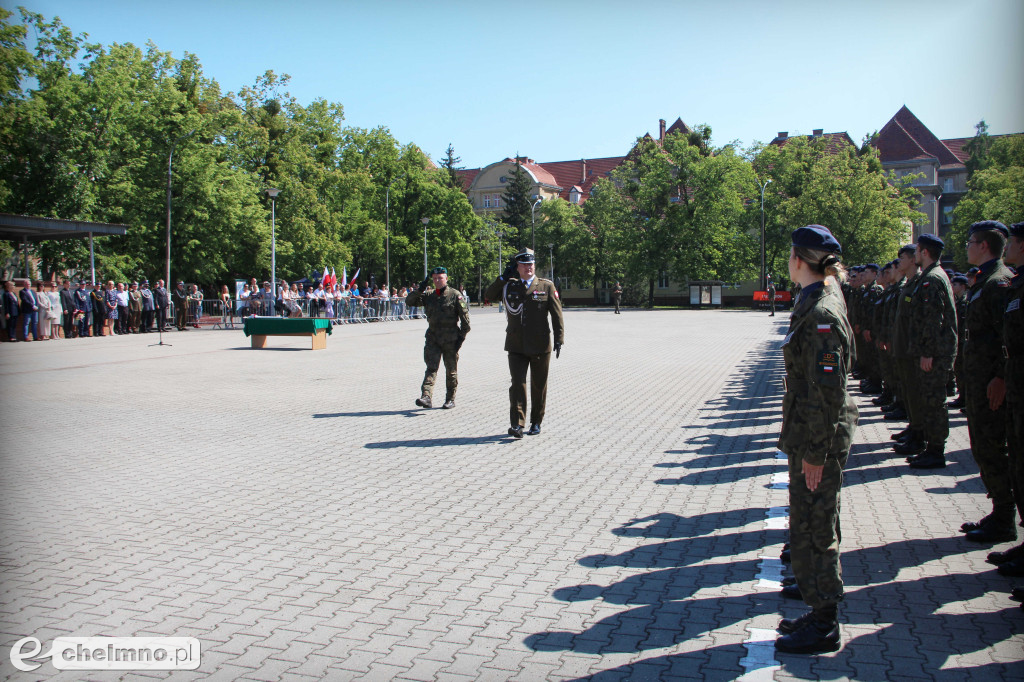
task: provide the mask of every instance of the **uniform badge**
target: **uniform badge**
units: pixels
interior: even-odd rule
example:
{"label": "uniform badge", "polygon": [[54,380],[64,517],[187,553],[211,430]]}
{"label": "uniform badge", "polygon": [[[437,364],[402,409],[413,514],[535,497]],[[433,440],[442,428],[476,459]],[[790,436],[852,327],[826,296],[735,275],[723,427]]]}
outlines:
{"label": "uniform badge", "polygon": [[817,324],[817,332],[826,334],[831,333],[832,329],[832,324]]}
{"label": "uniform badge", "polygon": [[837,380],[840,374],[839,368],[840,358],[840,353],[837,351],[824,350],[819,354],[817,364],[821,377],[822,382],[830,384]]}
{"label": "uniform badge", "polygon": [[1009,303],[1005,311],[1007,313],[1015,311],[1020,308],[1020,304],[1021,298],[1015,298]]}

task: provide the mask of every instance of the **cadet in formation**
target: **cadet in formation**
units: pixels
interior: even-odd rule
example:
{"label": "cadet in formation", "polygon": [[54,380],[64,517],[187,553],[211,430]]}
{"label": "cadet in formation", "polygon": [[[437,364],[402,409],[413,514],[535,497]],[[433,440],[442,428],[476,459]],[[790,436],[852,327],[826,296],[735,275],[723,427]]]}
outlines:
{"label": "cadet in formation", "polygon": [[789,268],[790,280],[803,286],[791,316],[789,332],[783,344],[786,373],[786,391],[783,406],[783,426],[777,447],[788,456],[790,516],[790,558],[798,590],[811,611],[796,619],[783,619],[777,627],[782,634],[775,642],[776,649],[792,653],[813,653],[837,650],[840,645],[838,606],[844,595],[839,556],[840,526],[840,488],[858,417],[857,407],[847,391],[847,376],[854,358],[853,335],[840,287],[844,274],[841,264],[841,246],[826,227],[811,225],[793,231]]}
{"label": "cadet in formation", "polygon": [[534,251],[526,249],[511,260],[506,269],[487,289],[484,295],[489,300],[503,301],[507,318],[505,349],[507,353],[511,378],[510,395],[510,426],[508,434],[519,440],[524,434],[527,398],[526,384],[528,371],[530,376],[530,428],[526,435],[539,435],[545,412],[547,382],[551,352],[553,348],[557,359],[564,340],[564,327],[560,299],[553,282],[536,276]]}
{"label": "cadet in formation", "polygon": [[[435,267],[430,277],[424,279],[417,290],[408,294],[407,303],[410,307],[422,307],[429,323],[425,336],[424,357],[426,368],[421,388],[421,396],[414,402],[419,406],[431,409],[433,388],[440,363],[443,357],[446,373],[446,396],[443,409],[454,408],[458,378],[457,367],[459,351],[470,329],[468,303],[459,291],[447,285],[447,270],[443,267]],[[432,279],[433,287],[428,287]]]}

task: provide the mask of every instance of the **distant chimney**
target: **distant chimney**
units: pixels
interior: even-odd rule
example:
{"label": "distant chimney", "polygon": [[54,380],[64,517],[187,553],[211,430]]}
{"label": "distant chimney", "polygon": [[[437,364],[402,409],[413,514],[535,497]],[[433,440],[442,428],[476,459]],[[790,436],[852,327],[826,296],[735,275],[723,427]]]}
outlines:
{"label": "distant chimney", "polygon": [[587,175],[587,167],[585,159],[581,159],[582,172],[581,177],[581,183],[586,181]]}
{"label": "distant chimney", "polygon": [[664,140],[666,131],[666,119],[659,119],[659,140]]}
{"label": "distant chimney", "polygon": [[823,134],[823,129],[813,129],[813,136],[818,137],[822,136]]}
{"label": "distant chimney", "polygon": [[777,138],[782,139],[787,139],[788,137],[788,131],[781,131],[779,132],[778,133]]}

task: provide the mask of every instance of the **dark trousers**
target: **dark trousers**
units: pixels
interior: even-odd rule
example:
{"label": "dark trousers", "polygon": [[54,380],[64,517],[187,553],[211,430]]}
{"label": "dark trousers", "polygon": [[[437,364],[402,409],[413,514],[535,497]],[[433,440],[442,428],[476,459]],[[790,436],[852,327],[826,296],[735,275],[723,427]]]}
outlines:
{"label": "dark trousers", "polygon": [[141,313],[141,331],[148,332],[152,330],[154,314],[154,310],[143,310]]}
{"label": "dark trousers", "polygon": [[458,383],[457,365],[458,361],[458,352],[453,345],[440,345],[428,337],[424,350],[424,359],[426,366],[424,377],[421,387],[421,395],[432,396],[433,388],[440,363],[443,357],[445,368],[446,390],[446,399],[454,399]]}
{"label": "dark trousers", "polygon": [[978,378],[967,372],[965,378],[964,394],[969,436],[973,456],[979,467],[982,481],[994,505],[1009,505],[1014,502],[1011,488],[1006,433],[1006,405],[1005,400],[998,410],[991,410],[987,394],[987,388],[990,378]]}
{"label": "dark trousers", "polygon": [[1024,396],[1019,395],[1012,391],[1008,391],[1006,399],[1008,458],[1011,487],[1016,507],[1021,519],[1020,523],[1024,526]]}
{"label": "dark trousers", "polygon": [[527,355],[509,352],[508,358],[511,380],[509,392],[510,400],[510,423],[514,426],[524,426],[527,400],[527,371],[530,376],[530,424],[541,424],[545,413],[547,381],[550,359],[550,351],[535,355]]}
{"label": "dark trousers", "polygon": [[156,307],[156,321],[158,329],[161,331],[165,330],[167,325],[166,318],[167,307]]}
{"label": "dark trousers", "polygon": [[89,315],[90,314],[86,313],[81,316],[77,324],[78,326],[78,337],[85,337],[89,336]]}
{"label": "dark trousers", "polygon": [[120,334],[128,333],[129,329],[129,310],[127,306],[121,306],[117,306],[118,316],[115,326]]}

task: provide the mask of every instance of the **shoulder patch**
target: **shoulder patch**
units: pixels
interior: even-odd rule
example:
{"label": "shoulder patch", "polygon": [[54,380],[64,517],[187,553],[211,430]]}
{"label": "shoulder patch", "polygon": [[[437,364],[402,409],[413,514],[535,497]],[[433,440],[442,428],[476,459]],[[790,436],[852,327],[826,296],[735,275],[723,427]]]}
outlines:
{"label": "shoulder patch", "polygon": [[832,324],[817,324],[817,332],[826,334],[831,333],[832,329]]}
{"label": "shoulder patch", "polygon": [[817,375],[818,379],[821,384],[835,386],[840,384],[841,376],[840,378],[841,352],[833,350],[825,350],[818,354],[817,363]]}
{"label": "shoulder patch", "polygon": [[922,283],[922,287],[926,287],[930,286],[930,282],[928,281],[926,281]]}

